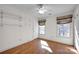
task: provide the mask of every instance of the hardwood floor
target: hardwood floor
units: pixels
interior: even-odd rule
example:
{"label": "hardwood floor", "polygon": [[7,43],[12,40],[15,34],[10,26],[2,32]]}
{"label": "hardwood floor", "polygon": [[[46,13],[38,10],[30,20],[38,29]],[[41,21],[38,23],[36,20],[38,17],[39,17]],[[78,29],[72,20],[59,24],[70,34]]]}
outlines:
{"label": "hardwood floor", "polygon": [[37,39],[36,39],[30,42],[24,44],[16,47],[3,52],[0,53],[2,54],[76,54],[77,52],[73,46],[63,44],[56,42],[43,39],[39,38]]}

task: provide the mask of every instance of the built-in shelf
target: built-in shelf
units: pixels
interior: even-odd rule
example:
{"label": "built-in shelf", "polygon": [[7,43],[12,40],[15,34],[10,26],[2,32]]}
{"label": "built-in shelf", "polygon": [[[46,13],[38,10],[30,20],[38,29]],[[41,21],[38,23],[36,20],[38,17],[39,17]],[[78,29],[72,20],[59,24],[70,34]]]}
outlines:
{"label": "built-in shelf", "polygon": [[[9,12],[5,12],[6,11],[0,10],[0,27],[4,27],[4,26],[18,26],[18,27],[22,27],[21,21],[22,22],[22,17],[18,15],[12,13],[9,13]],[[7,23],[10,21],[10,22],[12,22],[12,24]],[[15,22],[14,25],[13,22]],[[6,20],[7,22],[5,23]],[[10,20],[11,20],[11,21]],[[16,21],[17,21],[17,22]],[[16,24],[15,23],[16,23]]]}

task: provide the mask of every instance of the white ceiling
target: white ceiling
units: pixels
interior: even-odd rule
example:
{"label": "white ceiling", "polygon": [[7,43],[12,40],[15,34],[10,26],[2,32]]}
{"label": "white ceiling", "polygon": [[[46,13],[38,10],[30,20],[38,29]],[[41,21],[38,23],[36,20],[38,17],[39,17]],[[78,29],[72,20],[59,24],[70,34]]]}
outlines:
{"label": "white ceiling", "polygon": [[13,4],[15,5],[10,5],[16,8],[25,12],[28,11],[32,12],[36,17],[48,17],[48,16],[57,14],[66,12],[71,11],[73,11],[75,6],[75,4],[44,4],[44,5],[48,11],[48,12],[43,15],[41,15],[38,13],[36,9],[39,7],[35,4]]}

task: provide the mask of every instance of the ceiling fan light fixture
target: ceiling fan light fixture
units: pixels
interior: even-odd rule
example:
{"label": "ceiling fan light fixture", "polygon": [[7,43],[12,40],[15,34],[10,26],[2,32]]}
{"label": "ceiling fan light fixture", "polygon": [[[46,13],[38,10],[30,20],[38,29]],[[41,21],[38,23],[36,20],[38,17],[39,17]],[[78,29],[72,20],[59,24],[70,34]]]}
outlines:
{"label": "ceiling fan light fixture", "polygon": [[38,13],[43,14],[48,10],[45,9],[42,9],[38,10]]}
{"label": "ceiling fan light fixture", "polygon": [[37,10],[39,14],[45,14],[43,13],[47,12],[47,10],[43,4],[40,4],[39,3],[38,8]]}

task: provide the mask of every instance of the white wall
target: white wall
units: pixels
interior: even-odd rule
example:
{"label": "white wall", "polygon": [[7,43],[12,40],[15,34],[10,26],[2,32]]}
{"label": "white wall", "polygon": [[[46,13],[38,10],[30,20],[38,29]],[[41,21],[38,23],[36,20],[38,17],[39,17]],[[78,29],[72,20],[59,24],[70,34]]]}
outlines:
{"label": "white wall", "polygon": [[[33,20],[33,37],[34,39],[38,37],[38,19],[34,15],[32,19]],[[34,20],[33,19],[34,19]]]}
{"label": "white wall", "polygon": [[64,13],[52,16],[48,18],[47,17],[46,26],[46,34],[42,36],[41,34],[41,38],[45,38],[50,40],[60,42],[66,44],[73,45],[73,36],[72,23],[71,26],[71,37],[70,38],[60,37],[57,36],[57,26],[56,17],[60,16],[69,15],[67,14],[72,14],[72,12],[68,12]]}
{"label": "white wall", "polygon": [[75,48],[79,51],[79,5],[76,5],[73,16],[74,26],[74,44]]}
{"label": "white wall", "polygon": [[6,23],[10,24],[8,23],[13,24],[11,23],[16,24],[20,24],[18,23],[22,24],[22,27],[15,26],[5,25],[2,27],[0,25],[0,51],[3,51],[14,47],[24,43],[26,42],[30,42],[28,41],[32,40],[37,37],[36,31],[34,34],[33,31],[38,29],[34,29],[35,27],[36,22],[35,19],[37,19],[33,17],[33,14],[32,16],[30,12],[26,10],[26,12],[20,11],[20,10],[10,6],[11,5],[0,5],[0,10],[2,10],[6,12],[21,16],[22,16],[22,21],[20,22],[18,22],[18,20],[8,17],[10,16],[4,17],[3,18],[4,21],[2,22]]}

